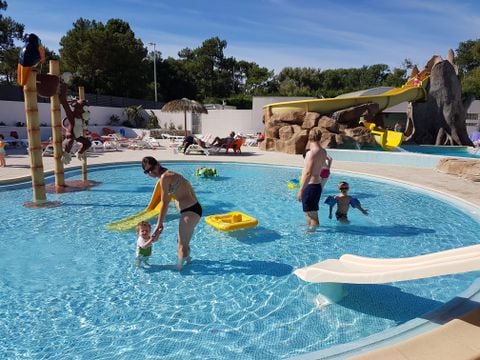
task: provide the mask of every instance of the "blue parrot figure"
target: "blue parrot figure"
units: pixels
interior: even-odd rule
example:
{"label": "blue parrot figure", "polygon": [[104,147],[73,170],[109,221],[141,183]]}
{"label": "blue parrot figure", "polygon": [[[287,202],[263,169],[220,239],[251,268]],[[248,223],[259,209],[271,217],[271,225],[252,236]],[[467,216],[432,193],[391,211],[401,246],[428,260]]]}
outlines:
{"label": "blue parrot figure", "polygon": [[19,57],[19,63],[17,69],[17,82],[20,86],[24,86],[27,82],[33,67],[39,63],[43,63],[45,55],[44,49],[38,36],[32,33],[33,34],[29,34],[25,45],[20,52]]}

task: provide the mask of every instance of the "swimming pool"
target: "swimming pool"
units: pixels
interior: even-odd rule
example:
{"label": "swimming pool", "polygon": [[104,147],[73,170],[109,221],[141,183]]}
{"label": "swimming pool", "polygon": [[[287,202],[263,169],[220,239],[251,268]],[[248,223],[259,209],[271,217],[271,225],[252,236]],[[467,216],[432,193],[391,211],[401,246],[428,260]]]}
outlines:
{"label": "swimming pool", "polygon": [[480,153],[479,149],[467,146],[445,146],[423,145],[402,145],[400,149],[404,152],[408,152],[426,154],[443,156],[464,157],[472,158],[476,159],[480,159]]}
{"label": "swimming pool", "polygon": [[[357,196],[370,214],[369,218],[351,210],[352,225],[342,227],[327,219],[327,208],[323,207],[321,217],[322,225],[316,233],[307,233],[301,207],[295,199],[295,193],[286,187],[287,180],[299,176],[298,168],[226,164],[214,164],[221,177],[210,179],[193,177],[194,170],[203,164],[172,163],[167,166],[190,178],[204,209],[206,215],[238,209],[259,219],[258,228],[231,233],[220,233],[202,221],[192,242],[193,262],[180,273],[171,270],[169,265],[175,263],[177,218],[172,211],[167,217],[165,233],[154,247],[150,271],[133,268],[136,237],[134,233],[116,233],[105,230],[105,224],[140,211],[148,203],[155,181],[143,174],[139,165],[91,168],[89,178],[104,183],[86,192],[50,195],[48,199],[63,201],[63,207],[48,209],[26,209],[21,204],[31,200],[31,188],[1,191],[4,205],[0,210],[3,222],[0,265],[2,289],[0,297],[0,337],[5,340],[0,346],[0,357],[5,358],[67,358],[74,353],[81,358],[111,358],[126,359],[153,356],[167,359],[188,358],[198,359],[213,358],[278,359],[305,353],[352,341],[400,324],[436,308],[467,288],[480,273],[472,273],[380,285],[346,285],[348,295],[339,303],[320,308],[316,306],[319,285],[304,283],[291,273],[294,269],[345,253],[383,257],[410,256],[477,243],[480,226],[478,218],[443,201],[393,184],[349,175],[333,174],[324,193],[334,194],[338,180],[350,181],[352,195]],[[79,172],[70,172],[69,178],[80,178]]]}

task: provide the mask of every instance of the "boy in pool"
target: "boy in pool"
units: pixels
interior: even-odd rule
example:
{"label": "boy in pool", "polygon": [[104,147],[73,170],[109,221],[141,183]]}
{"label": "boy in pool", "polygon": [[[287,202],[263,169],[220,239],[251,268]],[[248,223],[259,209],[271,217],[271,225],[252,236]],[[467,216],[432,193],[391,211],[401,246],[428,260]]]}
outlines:
{"label": "boy in pool", "polygon": [[151,225],[145,221],[140,221],[136,226],[136,230],[138,235],[136,247],[136,253],[135,266],[140,267],[143,263],[146,267],[150,267],[148,260],[149,256],[151,256],[152,252],[152,244],[154,241],[150,234],[151,232]]}
{"label": "boy in pool", "polygon": [[324,202],[329,205],[329,218],[332,219],[332,211],[334,206],[337,205],[337,209],[335,214],[338,221],[343,224],[348,224],[349,222],[347,215],[350,205],[355,208],[361,211],[364,215],[368,216],[368,210],[363,209],[358,199],[352,197],[348,195],[349,185],[347,182],[341,181],[338,186],[340,193],[335,196],[329,196]]}

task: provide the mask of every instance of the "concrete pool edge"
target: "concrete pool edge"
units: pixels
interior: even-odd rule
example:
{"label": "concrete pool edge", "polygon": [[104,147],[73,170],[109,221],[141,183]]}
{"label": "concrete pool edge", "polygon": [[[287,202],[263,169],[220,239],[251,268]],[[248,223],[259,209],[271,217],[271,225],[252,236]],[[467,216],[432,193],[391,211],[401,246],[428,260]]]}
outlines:
{"label": "concrete pool edge", "polygon": [[463,315],[480,306],[480,278],[477,278],[470,287],[457,296],[440,307],[428,313],[423,317],[410,320],[403,324],[346,344],[336,345],[326,349],[288,358],[290,360],[312,360],[320,359],[324,360],[339,359],[345,359],[354,356],[363,354],[406,340],[435,329],[441,326],[447,322]]}

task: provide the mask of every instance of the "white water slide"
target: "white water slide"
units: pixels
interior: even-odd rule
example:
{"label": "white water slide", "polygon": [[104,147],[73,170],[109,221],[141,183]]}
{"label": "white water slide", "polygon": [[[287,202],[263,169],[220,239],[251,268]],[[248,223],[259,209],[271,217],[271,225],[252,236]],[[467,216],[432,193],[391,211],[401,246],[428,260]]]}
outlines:
{"label": "white water slide", "polygon": [[397,258],[387,259],[363,257],[349,254],[345,254],[338,259],[328,259],[313,265],[298,269],[294,271],[295,275],[307,282],[349,283],[354,284],[375,284],[417,279],[480,270],[480,245],[475,245],[407,258]]}

